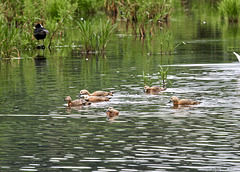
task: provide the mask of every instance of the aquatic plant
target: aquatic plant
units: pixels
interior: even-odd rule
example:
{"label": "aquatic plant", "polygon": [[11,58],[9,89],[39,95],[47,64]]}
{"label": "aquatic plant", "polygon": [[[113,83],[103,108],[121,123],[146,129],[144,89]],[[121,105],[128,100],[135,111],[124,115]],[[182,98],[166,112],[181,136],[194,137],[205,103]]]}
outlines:
{"label": "aquatic plant", "polygon": [[163,55],[166,54],[164,55],[168,54],[172,54],[172,51],[176,49],[176,48],[182,44],[186,45],[186,43],[185,42],[181,42],[179,43],[175,46],[174,47],[174,43],[172,39],[172,33],[171,31],[167,31],[165,32],[161,32],[161,34],[159,36],[160,46],[160,50],[159,54]]}
{"label": "aquatic plant", "polygon": [[149,36],[147,36],[145,40],[146,42],[147,47],[148,55],[152,55],[154,50],[153,45],[153,36],[151,35]]}
{"label": "aquatic plant", "polygon": [[17,48],[18,42],[20,39],[20,35],[19,37],[20,30],[17,28],[16,27],[14,23],[10,23],[10,25],[7,24],[2,21],[0,21],[0,31],[1,29],[0,36],[0,58],[6,58],[19,57],[19,52]]}
{"label": "aquatic plant", "polygon": [[222,16],[223,17],[227,16],[228,21],[231,22],[238,22],[238,20],[240,12],[240,1],[238,0],[221,0],[218,5],[218,10],[219,8],[220,13]]}
{"label": "aquatic plant", "polygon": [[[158,76],[159,86],[163,86],[161,87],[166,88],[167,82],[170,85],[172,85],[171,81],[167,79],[168,75],[168,69],[169,68],[165,69],[160,65],[158,65],[158,74],[157,72]],[[144,70],[142,76],[143,77],[144,87],[145,85],[152,86],[152,84],[153,80],[152,80],[150,75],[149,74],[145,74]]]}
{"label": "aquatic plant", "polygon": [[[69,21],[73,20],[74,14],[77,8],[77,3],[72,3],[67,0],[56,0],[52,1],[47,1],[46,6],[45,12],[47,16],[49,16],[50,19],[46,20],[46,24],[50,33],[50,37],[48,47],[50,49],[52,44],[53,38],[59,38],[61,39],[64,32],[64,28],[63,27],[66,22]],[[59,35],[61,36],[56,36]]]}
{"label": "aquatic plant", "polygon": [[167,79],[168,75],[168,68],[164,70],[164,68],[160,65],[158,65],[159,69],[158,70],[158,77],[160,85],[160,87],[162,82],[162,87],[165,88],[166,86],[166,82],[167,82],[171,85],[172,84],[170,80]]}
{"label": "aquatic plant", "polygon": [[[0,26],[2,31],[1,34],[2,41],[0,42],[1,46],[1,57],[9,57],[13,56],[11,50],[14,46],[14,50],[19,49],[30,49],[35,47],[37,41],[33,36],[33,26],[37,23],[42,23],[50,32],[50,39],[46,39],[49,44],[49,48],[53,42],[59,43],[63,38],[63,37],[56,36],[62,34],[64,24],[69,21],[73,18],[77,7],[77,3],[71,2],[67,0],[40,1],[28,0],[23,0],[16,3],[12,0],[8,0],[0,3],[0,20],[3,24]],[[53,39],[57,41],[52,41]]]}
{"label": "aquatic plant", "polygon": [[172,8],[172,3],[171,1],[163,0],[154,0],[150,1],[142,0],[127,0],[119,1],[109,0],[105,2],[108,6],[110,8],[117,8],[114,6],[109,4],[117,4],[118,10],[113,10],[115,11],[119,11],[121,17],[127,19],[128,21],[135,22],[142,22],[152,20],[156,22],[167,21]]}
{"label": "aquatic plant", "polygon": [[159,34],[160,46],[160,54],[171,54],[172,48],[172,44],[170,43],[172,36],[172,32],[168,31],[166,32],[161,32],[160,36]]}
{"label": "aquatic plant", "polygon": [[101,21],[100,22],[99,26],[97,28],[91,21],[87,21],[85,20],[83,21],[77,21],[78,28],[81,36],[81,41],[83,45],[83,51],[87,53],[91,53],[94,52],[96,53],[100,51],[100,52],[104,52],[107,46],[109,39],[110,36],[114,30],[116,26],[116,24],[112,25],[109,20],[105,22]]}
{"label": "aquatic plant", "polygon": [[105,3],[105,7],[109,13],[115,16],[118,14],[121,18],[126,20],[128,26],[128,23],[131,23],[136,35],[140,35],[141,39],[145,37],[147,32],[146,29],[150,23],[156,25],[167,22],[168,20],[173,7],[173,5],[172,1],[162,0],[154,0],[150,1],[142,0],[121,0],[123,1],[115,0],[106,0]]}
{"label": "aquatic plant", "polygon": [[149,86],[151,87],[152,85],[152,80],[150,75],[149,74],[145,74],[144,70],[142,75],[143,77],[144,86],[148,85]]}
{"label": "aquatic plant", "polygon": [[75,0],[76,1],[78,5],[77,11],[78,15],[79,13],[83,15],[84,14],[93,14],[97,12],[102,8],[103,8],[104,4],[104,1],[102,0],[98,1],[100,0]]}

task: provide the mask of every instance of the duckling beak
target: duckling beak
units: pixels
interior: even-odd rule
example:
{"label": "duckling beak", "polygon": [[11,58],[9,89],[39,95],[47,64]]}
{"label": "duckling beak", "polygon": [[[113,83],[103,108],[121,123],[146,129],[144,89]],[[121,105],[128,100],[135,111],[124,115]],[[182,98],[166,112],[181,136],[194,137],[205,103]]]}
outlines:
{"label": "duckling beak", "polygon": [[172,101],[171,100],[167,103],[171,103]]}

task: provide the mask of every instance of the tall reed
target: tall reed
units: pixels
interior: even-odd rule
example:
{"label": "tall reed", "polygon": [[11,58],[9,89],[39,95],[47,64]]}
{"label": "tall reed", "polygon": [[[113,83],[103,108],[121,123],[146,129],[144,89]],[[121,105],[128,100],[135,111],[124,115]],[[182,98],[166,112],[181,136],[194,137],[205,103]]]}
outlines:
{"label": "tall reed", "polygon": [[143,70],[143,76],[142,74],[143,78],[144,86],[148,85],[149,86],[151,87],[152,85],[153,80],[152,80],[150,75],[145,73]]}
{"label": "tall reed", "polygon": [[[168,69],[169,68],[165,69],[160,65],[158,65],[158,74],[157,72],[158,76],[159,86],[163,86],[161,87],[166,88],[167,82],[170,85],[172,85],[171,81],[167,78],[168,76]],[[153,80],[152,80],[150,75],[145,73],[143,70],[143,75],[142,75],[143,77],[144,87],[145,85],[152,86],[152,84]]]}
{"label": "tall reed", "polygon": [[101,21],[100,22],[99,27],[93,27],[95,26],[91,21],[87,21],[85,20],[83,21],[77,21],[78,29],[79,29],[81,42],[83,45],[83,51],[87,53],[90,53],[95,52],[95,53],[99,52],[103,53],[105,50],[109,41],[110,36],[113,32],[116,26],[116,24],[112,25],[109,20],[105,22]]}
{"label": "tall reed", "polygon": [[0,37],[1,38],[0,45],[1,45],[0,50],[1,51],[0,58],[8,58],[14,56],[14,53],[12,53],[12,50],[23,49],[31,49],[36,46],[37,40],[33,36],[33,26],[37,23],[42,23],[50,32],[50,39],[46,38],[50,48],[51,43],[59,42],[64,38],[56,36],[62,34],[63,27],[65,23],[73,18],[77,7],[77,3],[71,2],[67,0],[38,1],[32,0],[22,0],[17,2],[10,0],[0,2],[0,26],[1,30]]}
{"label": "tall reed", "polygon": [[162,87],[165,88],[166,88],[167,81],[170,85],[172,84],[170,80],[167,79],[168,75],[168,69],[169,68],[165,69],[160,65],[158,65],[159,69],[158,70],[158,77],[160,85],[160,87],[162,82]]}
{"label": "tall reed", "polygon": [[238,0],[221,0],[218,5],[218,8],[222,17],[225,17],[226,16],[229,22],[238,22],[240,11],[240,1]]}
{"label": "tall reed", "polygon": [[[1,21],[0,22],[0,31],[1,29],[0,36],[0,58],[6,58],[19,57],[19,53],[17,47],[20,40],[20,35],[19,37],[20,30],[17,28],[16,27],[14,23],[12,23],[9,25]],[[15,50],[17,50],[18,53],[17,54]]]}

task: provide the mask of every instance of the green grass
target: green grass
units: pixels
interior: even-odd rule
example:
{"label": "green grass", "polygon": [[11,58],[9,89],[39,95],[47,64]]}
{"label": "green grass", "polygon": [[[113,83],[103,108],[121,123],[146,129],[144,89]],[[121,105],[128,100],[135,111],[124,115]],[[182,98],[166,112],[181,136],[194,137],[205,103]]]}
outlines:
{"label": "green grass", "polygon": [[87,21],[85,20],[83,21],[77,21],[78,29],[79,29],[81,42],[83,46],[83,52],[90,53],[94,52],[95,53],[101,52],[102,53],[104,52],[106,48],[109,41],[110,36],[114,30],[116,26],[116,24],[112,25],[109,20],[107,21],[100,21],[99,25],[97,28],[91,21]]}
{"label": "green grass", "polygon": [[[18,3],[12,0],[0,1],[0,17],[1,29],[0,52],[1,50],[0,58],[8,58],[16,56],[19,56],[19,53],[13,53],[13,51],[24,49],[33,50],[39,42],[33,37],[33,28],[36,23],[41,23],[50,33],[45,40],[45,45],[52,48],[63,45],[68,37],[65,27],[76,29],[76,26],[73,20],[78,20],[78,18],[82,18],[81,14],[87,13],[88,17],[86,17],[84,21],[77,22],[77,26],[79,30],[81,43],[83,46],[83,51],[88,53],[93,52],[104,53],[108,45],[111,35],[116,27],[116,24],[113,24],[109,21],[104,20],[93,23],[87,19],[89,17],[89,13],[96,13],[106,11],[112,11],[110,12],[116,16],[111,16],[114,22],[114,17],[118,16],[126,19],[133,25],[135,35],[140,35],[143,40],[148,34],[153,26],[158,26],[158,24],[167,21],[172,9],[172,1],[166,0],[121,0],[123,1],[115,0],[87,0],[83,1],[79,0],[54,0],[48,1],[22,0],[18,0]],[[150,44],[155,37],[153,36],[148,40],[148,47],[152,53],[154,46]],[[170,43],[164,40],[163,42],[162,51],[168,47],[170,47]]]}
{"label": "green grass", "polygon": [[152,85],[153,80],[152,80],[150,75],[148,74],[146,74],[143,70],[143,76],[142,74],[143,78],[144,86],[148,85],[150,88]]}
{"label": "green grass", "polygon": [[[20,35],[19,37],[20,30],[17,28],[16,28],[15,24],[11,24],[9,25],[1,21],[0,22],[0,31],[1,29],[0,36],[0,57],[3,58],[7,58],[18,57],[19,55],[17,47],[20,40]],[[17,50],[17,54],[16,52],[15,50]]]}
{"label": "green grass", "polygon": [[165,69],[160,65],[158,65],[159,69],[158,70],[158,77],[160,85],[161,87],[161,84],[163,88],[166,88],[167,81],[169,84],[170,85],[172,85],[171,81],[167,79],[168,75],[168,69],[169,68]]}
{"label": "green grass", "polygon": [[[168,69],[169,68],[165,69],[160,65],[158,65],[158,78],[159,86],[162,86],[162,88],[166,88],[167,83],[169,84],[167,85],[172,85],[171,81],[168,78],[167,80],[168,74]],[[150,74],[146,74],[143,70],[143,76],[142,74],[144,85],[145,86],[147,85],[151,87],[152,85],[153,80],[152,79]]]}
{"label": "green grass", "polygon": [[218,8],[220,13],[222,17],[225,17],[226,16],[229,22],[238,22],[238,20],[240,12],[240,1],[238,0],[221,0],[218,5]]}

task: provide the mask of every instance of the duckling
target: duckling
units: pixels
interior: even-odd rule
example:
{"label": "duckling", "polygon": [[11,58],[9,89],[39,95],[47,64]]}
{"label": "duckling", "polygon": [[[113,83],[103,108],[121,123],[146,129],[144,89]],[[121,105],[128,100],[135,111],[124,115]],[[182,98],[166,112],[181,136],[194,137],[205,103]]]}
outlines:
{"label": "duckling", "polygon": [[167,88],[163,88],[158,86],[154,86],[150,87],[146,85],[145,87],[144,85],[144,90],[146,93],[157,92],[165,91]]}
{"label": "duckling", "polygon": [[103,91],[96,91],[92,93],[91,93],[87,90],[81,90],[79,96],[79,97],[83,95],[94,96],[113,96],[114,91],[107,92]]}
{"label": "duckling", "polygon": [[107,113],[107,117],[110,118],[115,117],[119,115],[119,111],[114,109],[113,107],[109,107],[106,112]]}
{"label": "duckling", "polygon": [[174,96],[172,96],[169,102],[169,103],[172,102],[173,102],[174,107],[175,106],[182,105],[196,105],[202,103],[200,102],[194,101],[187,99],[183,99],[179,100],[178,97]]}
{"label": "duckling", "polygon": [[89,102],[95,102],[108,101],[112,98],[108,97],[100,96],[94,96],[84,95],[84,100],[88,101]]}
{"label": "duckling", "polygon": [[68,96],[63,100],[68,102],[68,107],[75,106],[90,105],[91,103],[90,102],[86,102],[85,100],[80,99],[72,100],[70,96]]}

